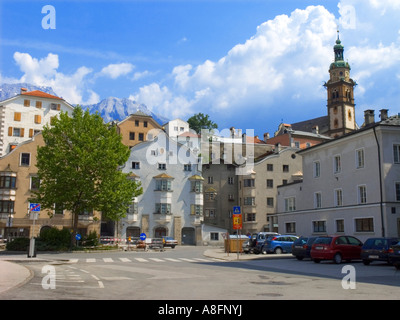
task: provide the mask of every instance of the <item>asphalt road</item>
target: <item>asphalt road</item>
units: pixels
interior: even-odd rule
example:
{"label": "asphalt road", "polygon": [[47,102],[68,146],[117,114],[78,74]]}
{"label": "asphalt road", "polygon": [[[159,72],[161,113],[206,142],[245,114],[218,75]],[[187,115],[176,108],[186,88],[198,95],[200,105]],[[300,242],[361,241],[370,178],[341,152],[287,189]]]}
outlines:
{"label": "asphalt road", "polygon": [[148,300],[208,300],[293,300],[341,300],[400,299],[400,274],[394,267],[379,263],[373,263],[368,267],[359,262],[337,265],[330,262],[323,262],[316,264],[309,260],[299,261],[295,259],[277,259],[234,261],[221,261],[203,256],[204,247],[178,247],[164,252],[128,252],[78,253],[51,255],[40,255],[44,259],[58,260],[51,262],[22,262],[34,273],[34,277],[27,283],[20,287],[8,291],[0,295],[0,300],[133,300],[137,301]]}

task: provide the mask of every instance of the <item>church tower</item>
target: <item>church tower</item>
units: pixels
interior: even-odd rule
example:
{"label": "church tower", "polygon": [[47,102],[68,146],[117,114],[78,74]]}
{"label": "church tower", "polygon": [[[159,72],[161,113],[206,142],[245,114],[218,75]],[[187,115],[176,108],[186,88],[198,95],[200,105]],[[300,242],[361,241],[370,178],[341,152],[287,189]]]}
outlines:
{"label": "church tower", "polygon": [[354,94],[354,87],[358,84],[350,78],[350,71],[351,69],[349,63],[344,61],[344,48],[339,37],[339,32],[334,48],[335,60],[330,66],[329,72],[330,74],[330,79],[324,86],[326,87],[328,96],[327,103],[329,125],[329,129],[328,133],[331,137],[336,138],[352,131],[356,129]]}

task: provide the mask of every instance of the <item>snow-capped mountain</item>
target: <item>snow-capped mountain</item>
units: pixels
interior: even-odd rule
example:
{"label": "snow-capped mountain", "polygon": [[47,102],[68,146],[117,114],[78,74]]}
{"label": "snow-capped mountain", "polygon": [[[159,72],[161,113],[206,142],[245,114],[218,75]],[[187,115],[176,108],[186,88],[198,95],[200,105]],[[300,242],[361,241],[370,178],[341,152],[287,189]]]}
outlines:
{"label": "snow-capped mountain", "polygon": [[167,118],[157,115],[152,112],[143,104],[139,104],[132,100],[125,98],[120,98],[110,97],[103,100],[96,104],[90,105],[82,105],[82,107],[85,111],[88,108],[91,113],[98,111],[100,115],[101,115],[105,122],[109,122],[113,120],[122,120],[131,114],[140,111],[144,113],[153,117],[160,125],[164,124],[169,121]]}
{"label": "snow-capped mountain", "polygon": [[[89,112],[95,113],[97,110],[104,120],[105,122],[116,121],[120,121],[124,119],[128,116],[138,111],[141,111],[146,114],[152,116],[155,121],[162,125],[169,121],[167,118],[153,113],[143,104],[139,104],[132,100],[125,98],[121,98],[109,97],[96,104],[86,105],[82,105],[83,110],[89,109]],[[51,87],[37,86],[26,83],[19,83],[15,84],[0,84],[0,101],[8,99],[19,94],[22,87],[25,88],[29,91],[39,90],[53,95],[58,96]]]}

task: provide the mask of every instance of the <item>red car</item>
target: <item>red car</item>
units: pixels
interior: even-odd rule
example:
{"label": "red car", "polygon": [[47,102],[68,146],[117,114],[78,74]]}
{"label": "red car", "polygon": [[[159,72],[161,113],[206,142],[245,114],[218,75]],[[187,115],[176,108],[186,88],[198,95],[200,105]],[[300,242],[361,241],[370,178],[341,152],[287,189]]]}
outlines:
{"label": "red car", "polygon": [[361,259],[361,251],[363,243],[358,239],[354,237],[350,236],[324,236],[316,239],[312,246],[310,254],[312,259],[315,263],[319,263],[322,260],[332,260],[338,264],[344,260],[349,261],[355,259]]}

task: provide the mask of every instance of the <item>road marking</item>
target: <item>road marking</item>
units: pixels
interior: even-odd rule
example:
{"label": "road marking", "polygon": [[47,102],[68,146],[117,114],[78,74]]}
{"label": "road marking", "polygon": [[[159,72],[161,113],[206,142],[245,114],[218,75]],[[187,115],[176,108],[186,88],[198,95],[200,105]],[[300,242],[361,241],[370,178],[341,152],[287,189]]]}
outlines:
{"label": "road marking", "polygon": [[113,262],[113,259],[111,258],[103,258],[103,261],[109,263],[109,262]]}
{"label": "road marking", "polygon": [[127,258],[118,258],[123,262],[131,262],[131,260]]}
{"label": "road marking", "polygon": [[211,261],[206,259],[200,258],[194,258],[195,260],[203,262],[211,262]]}
{"label": "road marking", "polygon": [[148,258],[151,260],[157,262],[164,262],[166,261],[156,258]]}
{"label": "road marking", "polygon": [[176,262],[181,262],[183,261],[171,258],[166,258],[164,259],[169,261]]}
{"label": "road marking", "polygon": [[92,258],[88,258],[87,257],[86,262],[91,263],[97,262],[96,261],[96,259]]}
{"label": "road marking", "polygon": [[196,261],[191,259],[185,258],[178,258],[181,260],[189,262],[196,262]]}
{"label": "road marking", "polygon": [[71,259],[70,258],[69,263],[73,264],[71,263],[77,263],[79,259]]}
{"label": "road marking", "polygon": [[140,262],[149,262],[145,259],[141,258],[136,258],[134,259]]}

